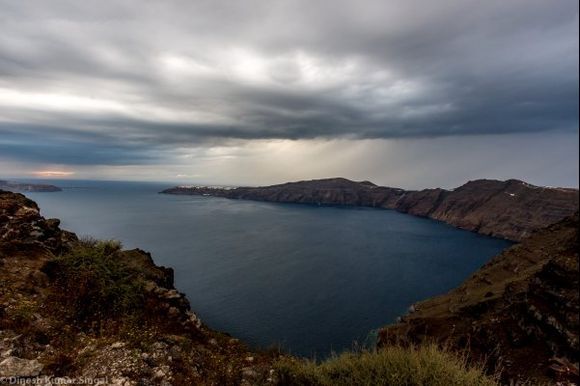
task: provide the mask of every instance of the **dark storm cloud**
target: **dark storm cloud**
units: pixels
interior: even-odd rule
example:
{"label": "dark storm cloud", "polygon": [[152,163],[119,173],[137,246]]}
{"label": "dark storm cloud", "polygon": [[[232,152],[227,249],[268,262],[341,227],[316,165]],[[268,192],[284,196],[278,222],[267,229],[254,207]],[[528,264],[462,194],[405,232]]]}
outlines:
{"label": "dark storm cloud", "polygon": [[56,127],[37,125],[24,125],[12,124],[7,127],[0,122],[0,155],[6,158],[23,159],[28,162],[37,163],[67,164],[78,165],[120,165],[153,163],[161,158],[150,150],[145,150],[141,146],[122,143],[113,138],[93,133],[81,133]]}
{"label": "dark storm cloud", "polygon": [[83,2],[70,1],[24,2],[0,1],[0,153],[11,158],[71,164],[125,164],[150,162],[172,146],[199,146],[221,140],[249,139],[372,138],[398,138],[535,132],[578,129],[578,2],[573,0],[550,1],[334,1],[263,1]]}

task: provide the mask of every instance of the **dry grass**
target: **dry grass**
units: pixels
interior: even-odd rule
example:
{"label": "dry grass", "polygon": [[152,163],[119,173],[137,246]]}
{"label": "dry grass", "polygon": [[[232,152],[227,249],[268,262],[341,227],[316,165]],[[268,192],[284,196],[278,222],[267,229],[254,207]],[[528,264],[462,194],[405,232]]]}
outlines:
{"label": "dry grass", "polygon": [[494,386],[499,384],[496,379],[485,374],[482,368],[474,365],[469,365],[467,359],[433,345],[427,345],[413,348],[406,348],[398,346],[390,346],[378,351],[366,351],[359,353],[343,353],[318,364],[313,361],[290,359],[286,358],[278,362],[277,367],[281,385],[318,385],[322,386],[379,385],[390,385],[394,386],[405,385],[444,386]]}

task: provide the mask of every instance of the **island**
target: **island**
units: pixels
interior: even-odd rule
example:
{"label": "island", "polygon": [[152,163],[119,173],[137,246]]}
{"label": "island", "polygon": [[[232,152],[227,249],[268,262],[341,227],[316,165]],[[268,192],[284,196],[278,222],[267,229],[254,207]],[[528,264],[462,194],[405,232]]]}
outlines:
{"label": "island", "polygon": [[2,190],[14,192],[58,192],[63,190],[55,185],[46,184],[24,183],[14,182],[12,181],[0,180],[0,189]]}

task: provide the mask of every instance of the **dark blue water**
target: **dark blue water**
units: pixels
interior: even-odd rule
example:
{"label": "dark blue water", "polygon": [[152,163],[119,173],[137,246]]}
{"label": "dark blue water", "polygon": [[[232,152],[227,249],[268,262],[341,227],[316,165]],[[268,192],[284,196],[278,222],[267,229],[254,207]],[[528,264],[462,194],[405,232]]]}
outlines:
{"label": "dark blue water", "polygon": [[491,257],[508,246],[508,242],[458,230],[444,224],[387,210],[356,208],[321,207],[287,204],[277,204],[203,197],[162,195],[156,193],[169,184],[59,181],[58,185],[71,188],[58,193],[30,193],[30,197],[38,202],[45,216],[61,218],[63,227],[82,235],[121,240],[126,248],[138,247],[152,252],[156,263],[174,268],[177,288],[188,295],[193,308],[208,325],[257,346],[281,345],[295,354],[324,356],[331,350],[339,351],[352,346],[354,341],[363,342],[370,331],[393,321],[414,302],[446,291],[456,286]]}

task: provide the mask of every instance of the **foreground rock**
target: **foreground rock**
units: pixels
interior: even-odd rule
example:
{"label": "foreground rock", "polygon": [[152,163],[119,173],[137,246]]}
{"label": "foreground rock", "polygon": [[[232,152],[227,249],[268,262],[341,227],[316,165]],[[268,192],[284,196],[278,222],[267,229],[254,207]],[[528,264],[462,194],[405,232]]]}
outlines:
{"label": "foreground rock", "polygon": [[90,380],[122,385],[184,385],[267,384],[272,380],[272,364],[279,357],[277,353],[252,352],[236,339],[208,328],[191,309],[187,298],[173,287],[173,269],[156,266],[149,254],[138,249],[125,251],[117,243],[80,240],[73,234],[60,229],[58,220],[43,219],[35,203],[20,194],[0,191],[0,378],[61,377],[86,383]]}
{"label": "foreground rock", "polygon": [[394,342],[402,343],[421,343],[434,340],[459,349],[468,349],[475,358],[485,359],[490,367],[498,366],[502,368],[505,381],[531,379],[533,384],[558,381],[578,383],[579,339],[579,296],[578,213],[545,229],[494,258],[459,287],[444,295],[414,305],[400,323],[383,329],[380,333],[379,345],[388,345]]}
{"label": "foreground rock", "polygon": [[56,186],[48,184],[39,184],[23,183],[11,182],[13,181],[0,180],[0,190],[15,192],[55,192],[62,191],[62,189]]}
{"label": "foreground rock", "polygon": [[160,192],[165,194],[197,195],[287,203],[297,203],[321,205],[345,205],[384,208],[442,221],[460,228],[496,237],[520,242],[536,230],[547,226],[575,213],[579,207],[578,189],[552,188],[534,186],[518,180],[499,181],[493,180],[481,180],[471,181],[454,190],[432,189],[417,191],[406,191],[402,189],[378,186],[370,182],[356,182],[341,178],[305,181],[262,187],[221,188],[217,187],[175,187]]}

